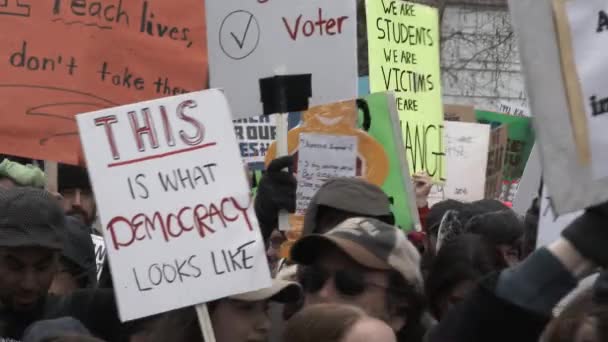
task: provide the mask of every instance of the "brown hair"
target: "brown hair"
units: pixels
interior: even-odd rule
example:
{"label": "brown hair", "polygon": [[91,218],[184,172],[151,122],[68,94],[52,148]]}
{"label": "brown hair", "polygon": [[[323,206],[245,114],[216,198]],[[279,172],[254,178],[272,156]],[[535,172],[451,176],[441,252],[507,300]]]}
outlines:
{"label": "brown hair", "polygon": [[547,342],[568,342],[575,341],[578,333],[583,324],[591,319],[595,319],[597,323],[596,332],[600,340],[603,341],[608,337],[608,306],[604,303],[596,303],[593,295],[593,291],[590,289],[584,291],[574,298],[570,304],[554,319],[548,324],[540,341]]}
{"label": "brown hair", "polygon": [[331,304],[317,304],[305,308],[296,314],[288,321],[284,337],[284,341],[295,342],[339,342],[354,325],[358,321],[367,316],[364,311],[354,306]]}

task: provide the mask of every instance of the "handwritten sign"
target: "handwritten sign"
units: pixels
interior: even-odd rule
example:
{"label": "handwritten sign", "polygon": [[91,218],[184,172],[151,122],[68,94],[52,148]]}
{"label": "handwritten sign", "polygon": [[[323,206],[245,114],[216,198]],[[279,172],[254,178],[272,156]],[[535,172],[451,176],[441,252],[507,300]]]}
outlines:
{"label": "handwritten sign", "polygon": [[298,214],[304,215],[309,205],[311,199],[322,185],[329,179],[340,177],[355,177],[356,173],[358,144],[356,136],[338,136],[304,133],[300,135],[297,181],[298,180],[296,209]]}
{"label": "handwritten sign", "polygon": [[485,198],[492,199],[498,199],[502,192],[503,169],[505,162],[505,158],[507,146],[507,126],[502,125],[493,129],[492,129],[490,137],[490,149],[488,153],[488,162],[486,171],[486,175]]}
{"label": "handwritten sign", "polygon": [[103,265],[105,261],[106,255],[106,247],[104,242],[103,237],[96,235],[92,234],[91,237],[94,245],[95,251],[97,278],[99,280],[103,269]]}
{"label": "handwritten sign", "polygon": [[485,195],[485,184],[490,136],[490,126],[481,124],[460,122],[445,122],[445,133],[447,168],[448,179],[445,185],[444,190],[446,198],[469,202],[483,199]]}
{"label": "handwritten sign", "polygon": [[456,105],[444,104],[444,117],[445,121],[471,122],[476,122],[476,117],[475,110],[473,106],[463,105]]}
{"label": "handwritten sign", "polygon": [[518,116],[531,117],[530,112],[528,107],[517,103],[506,101],[501,101],[498,106],[498,112],[516,116]]}
{"label": "handwritten sign", "polygon": [[103,1],[67,0],[38,1],[30,0],[0,0],[0,31],[5,33],[0,36],[0,92],[0,105],[3,109],[3,119],[0,128],[0,144],[4,153],[38,159],[47,159],[75,164],[79,162],[80,147],[74,115],[117,105],[179,94],[205,88],[207,81],[206,39],[203,0],[152,1],[148,0],[107,0]]}
{"label": "handwritten sign", "polygon": [[263,114],[259,80],[277,75],[312,74],[312,92],[311,105],[324,104],[357,96],[357,78],[356,3],[348,0],[244,1],[240,0],[206,0],[210,75],[211,87],[224,88],[236,119]]}
{"label": "handwritten sign", "polygon": [[121,319],[126,321],[265,287],[270,284],[269,269],[235,135],[227,102],[221,90],[209,90],[78,115],[77,120],[99,212],[116,291]]}
{"label": "handwritten sign", "polygon": [[552,207],[552,201],[546,187],[543,187],[538,228],[537,248],[545,246],[555,241],[560,237],[561,233],[567,226],[584,213],[582,210],[567,214],[561,215],[556,215]]}
{"label": "handwritten sign", "polygon": [[443,144],[443,111],[440,80],[439,39],[439,30],[437,9],[426,6],[398,0],[367,1],[366,13],[367,18],[369,61],[370,91],[374,92],[390,90],[395,92],[397,108],[399,112],[408,160],[411,173],[426,171],[437,181],[444,181],[446,171]]}
{"label": "handwritten sign", "polygon": [[607,52],[605,47],[608,42],[608,9],[605,1],[591,0],[575,0],[566,2],[566,14],[570,29],[571,42],[576,72],[579,81],[588,133],[589,146],[591,155],[591,167],[593,175],[597,179],[608,176],[608,157],[605,150],[608,145],[608,136],[605,132],[608,128],[608,93],[607,89],[608,83],[604,76],[608,71],[608,64],[597,62],[604,60]]}
{"label": "handwritten sign", "polygon": [[535,141],[535,135],[533,130],[531,118],[527,117],[509,115],[505,114],[478,110],[476,114],[478,122],[489,124],[494,128],[504,125],[506,126],[508,138],[504,169],[504,179],[508,181],[513,181],[521,178],[527,161]]}

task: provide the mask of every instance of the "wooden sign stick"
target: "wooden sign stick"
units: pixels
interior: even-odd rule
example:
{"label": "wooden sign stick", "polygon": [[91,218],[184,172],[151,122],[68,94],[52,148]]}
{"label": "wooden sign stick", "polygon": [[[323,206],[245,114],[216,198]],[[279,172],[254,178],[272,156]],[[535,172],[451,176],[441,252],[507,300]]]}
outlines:
{"label": "wooden sign stick", "polygon": [[210,317],[207,304],[200,304],[195,306],[199,323],[203,337],[205,342],[216,342],[212,323]]}

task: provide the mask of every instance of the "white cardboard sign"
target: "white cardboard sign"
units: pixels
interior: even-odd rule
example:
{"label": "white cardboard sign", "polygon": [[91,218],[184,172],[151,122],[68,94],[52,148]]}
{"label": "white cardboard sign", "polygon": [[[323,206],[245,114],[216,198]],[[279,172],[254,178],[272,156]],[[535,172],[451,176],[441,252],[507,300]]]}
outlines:
{"label": "white cardboard sign", "polygon": [[103,269],[103,265],[105,261],[106,255],[106,250],[105,243],[103,237],[97,235],[91,234],[91,236],[94,246],[95,250],[96,268],[97,279],[99,280]]}
{"label": "white cardboard sign", "polygon": [[262,115],[264,116],[253,117],[234,121],[234,129],[238,140],[240,153],[244,162],[248,164],[253,163],[263,163],[267,152],[270,146],[276,139],[277,132],[276,125],[277,115]]}
{"label": "white cardboard sign", "polygon": [[447,172],[448,176],[445,189],[447,198],[470,202],[483,199],[485,193],[486,173],[490,135],[490,125],[462,122],[445,122],[444,132],[446,144]]}
{"label": "white cardboard sign", "polygon": [[[560,214],[571,212],[604,202],[608,199],[608,178],[595,179],[590,166],[581,164],[575,139],[567,93],[562,69],[553,0],[509,0],[509,7],[514,29],[518,40],[523,70],[525,74],[526,88],[530,103],[530,109],[533,113],[544,182],[550,189],[555,211]],[[589,26],[597,29],[598,20],[596,11],[596,18],[589,22]],[[605,63],[603,57],[596,62]],[[589,99],[583,98],[585,104]]]}
{"label": "white cardboard sign", "polygon": [[530,113],[529,108],[519,103],[507,101],[501,101],[498,105],[497,111],[500,113],[505,113],[511,115],[517,116],[530,117]]}
{"label": "white cardboard sign", "polygon": [[532,150],[528,160],[521,179],[518,185],[518,188],[513,201],[513,210],[520,215],[525,215],[527,211],[530,207],[533,201],[538,195],[542,175],[541,171],[540,156],[539,158],[538,146],[535,145]]}
{"label": "white cardboard sign", "polygon": [[296,197],[296,210],[299,215],[304,215],[309,205],[310,201],[315,194],[328,179],[339,177],[356,177],[356,165],[358,146],[358,141],[356,136],[339,136],[305,133],[299,135],[300,140],[299,144],[297,177],[298,183]]}
{"label": "white cardboard sign", "polygon": [[433,204],[446,199],[452,199],[469,202],[483,199],[485,194],[486,174],[491,125],[464,122],[446,121],[444,125],[444,132],[446,160],[447,180],[443,186],[435,185],[429,197],[429,202]]}
{"label": "white cardboard sign", "polygon": [[312,96],[310,106],[325,104],[356,97],[358,80],[357,55],[356,2],[349,0],[292,0],[288,1],[270,0],[206,0],[206,6],[210,80],[211,87],[225,89],[235,120],[263,114],[259,80],[278,75],[312,74]]}
{"label": "white cardboard sign", "polygon": [[583,210],[559,216],[556,215],[551,206],[551,199],[546,187],[543,187],[538,227],[537,249],[538,248],[545,246],[555,241],[560,237],[562,230],[566,228],[570,223],[584,213]]}
{"label": "white cardboard sign", "polygon": [[240,293],[259,289],[270,285],[270,277],[263,243],[256,218],[226,99],[221,91],[215,89],[112,108],[76,116],[99,211],[121,319],[127,321]]}
{"label": "white cardboard sign", "polygon": [[608,65],[605,61],[608,50],[608,8],[605,0],[575,0],[566,2],[566,11],[572,38],[572,46],[577,74],[580,82],[588,129],[591,157],[591,167],[594,178],[598,179],[608,176],[608,155],[605,151],[608,147],[608,103],[608,81],[606,77],[608,70]]}

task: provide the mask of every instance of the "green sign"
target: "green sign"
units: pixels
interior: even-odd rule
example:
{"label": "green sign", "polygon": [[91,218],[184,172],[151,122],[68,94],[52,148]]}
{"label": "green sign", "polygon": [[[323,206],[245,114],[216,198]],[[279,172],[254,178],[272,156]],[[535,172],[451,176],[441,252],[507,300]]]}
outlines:
{"label": "green sign", "polygon": [[445,180],[445,161],[443,135],[443,110],[441,88],[438,9],[427,6],[398,0],[375,0],[366,2],[367,30],[368,34],[369,82],[371,92],[393,91],[395,95],[395,104],[398,111],[405,148],[411,173],[426,171],[437,181]]}
{"label": "green sign", "polygon": [[532,125],[532,121],[530,117],[515,116],[492,112],[476,110],[477,121],[481,123],[491,124],[493,128],[503,124],[507,126],[508,135],[507,150],[505,161],[503,174],[505,180],[510,181],[520,179],[523,174],[527,161],[535,141],[535,137]]}
{"label": "green sign", "polygon": [[419,220],[412,187],[405,151],[398,115],[395,106],[394,96],[387,93],[375,93],[361,98],[369,110],[369,118],[360,110],[358,125],[382,145],[389,159],[389,169],[388,176],[382,186],[383,191],[388,195],[392,202],[392,210],[398,226],[407,231],[412,230]]}

